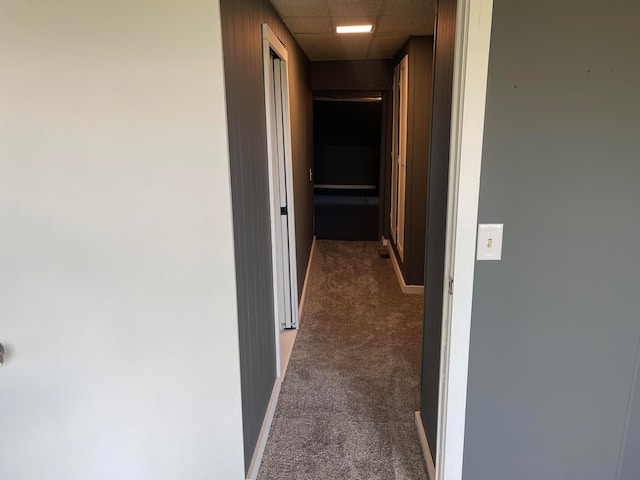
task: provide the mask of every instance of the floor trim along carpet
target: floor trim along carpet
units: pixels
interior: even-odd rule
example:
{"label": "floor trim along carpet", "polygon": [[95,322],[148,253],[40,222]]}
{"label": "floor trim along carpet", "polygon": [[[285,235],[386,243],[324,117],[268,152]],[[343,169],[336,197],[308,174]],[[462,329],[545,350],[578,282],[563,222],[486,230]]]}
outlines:
{"label": "floor trim along carpet", "polygon": [[256,480],[260,466],[273,420],[281,388],[281,378],[277,377],[274,383],[274,385],[270,399],[257,442],[248,471],[246,478],[248,480]]}
{"label": "floor trim along carpet", "polygon": [[383,246],[388,246],[389,251],[391,260],[401,289],[404,294],[424,294],[424,287],[420,285],[408,285],[406,284],[397,260],[394,250],[387,240],[383,236]]}
{"label": "floor trim along carpet", "polygon": [[[284,335],[290,335],[294,338],[284,346],[281,341],[281,348],[287,348],[289,352],[280,352],[285,354],[281,362],[281,371],[280,376],[276,378],[265,416],[246,478],[248,480],[256,480],[264,452],[276,408],[281,388],[295,340],[296,331],[294,329],[291,334],[287,331]],[[298,328],[300,327],[306,296],[309,274],[311,267],[317,238],[313,236],[308,263],[298,310]]]}
{"label": "floor trim along carpet", "polygon": [[435,480],[435,467],[432,454],[429,445],[421,418],[420,411],[415,411],[415,417],[416,425],[420,442],[425,460],[430,480]]}
{"label": "floor trim along carpet", "polygon": [[309,276],[311,270],[311,266],[315,249],[316,243],[316,236],[314,235],[312,240],[312,244],[310,250],[309,258],[306,271],[302,292],[299,303],[298,312],[298,324],[297,328],[299,328],[302,321],[302,314],[306,298]]}

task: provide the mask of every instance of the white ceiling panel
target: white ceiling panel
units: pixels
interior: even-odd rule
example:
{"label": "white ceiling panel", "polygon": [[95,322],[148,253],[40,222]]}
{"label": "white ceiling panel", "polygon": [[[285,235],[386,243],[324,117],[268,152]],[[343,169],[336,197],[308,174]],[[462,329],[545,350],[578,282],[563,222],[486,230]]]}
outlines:
{"label": "white ceiling panel", "polygon": [[372,15],[377,16],[381,9],[384,0],[328,0],[329,9],[332,16],[347,16]]}
{"label": "white ceiling panel", "polygon": [[379,17],[376,29],[376,33],[397,35],[397,32],[402,31],[407,32],[408,35],[418,36],[423,35],[432,35],[434,27],[434,17],[428,14],[415,16],[406,15],[398,16],[392,16],[384,15]]}
{"label": "white ceiling panel", "polygon": [[287,17],[287,25],[293,34],[308,34],[319,33],[330,34],[333,32],[333,28],[331,24],[331,18],[327,16],[322,16],[318,17]]}
{"label": "white ceiling panel", "polygon": [[329,6],[326,0],[278,0],[272,2],[286,22],[286,17],[293,16],[330,16]]}
{"label": "white ceiling panel", "polygon": [[435,11],[435,0],[386,0],[384,6],[383,10],[381,13],[385,15],[410,15],[427,14]]}

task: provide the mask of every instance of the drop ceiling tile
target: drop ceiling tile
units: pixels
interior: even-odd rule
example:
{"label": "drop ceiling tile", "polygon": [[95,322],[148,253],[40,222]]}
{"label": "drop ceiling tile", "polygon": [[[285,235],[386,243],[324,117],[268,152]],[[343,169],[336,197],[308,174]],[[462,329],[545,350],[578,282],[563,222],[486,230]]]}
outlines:
{"label": "drop ceiling tile", "polygon": [[333,33],[330,17],[326,16],[321,17],[287,17],[285,20],[287,25],[293,34],[305,34],[326,33],[324,34]]}
{"label": "drop ceiling tile", "polygon": [[435,0],[387,0],[382,13],[384,15],[415,15],[435,12]]}
{"label": "drop ceiling tile", "polygon": [[334,41],[337,34],[331,33],[306,33],[304,34],[297,34],[296,39],[301,46],[304,44],[313,44],[325,42],[329,43]]}
{"label": "drop ceiling tile", "polygon": [[432,16],[428,14],[423,14],[419,15],[385,15],[380,17],[376,29],[376,34],[405,34],[417,36],[418,35],[429,35],[433,34],[433,24],[434,20]]}
{"label": "drop ceiling tile", "polygon": [[328,0],[330,11],[332,16],[377,16],[380,12],[381,8],[383,4],[383,0]]}
{"label": "drop ceiling tile", "polygon": [[329,6],[326,0],[272,0],[272,3],[283,17],[296,16],[330,16]]}
{"label": "drop ceiling tile", "polygon": [[399,48],[410,39],[408,35],[403,35],[405,36],[399,35],[401,36],[396,36],[378,37],[374,38],[371,43],[373,45],[380,45],[382,46],[395,45]]}
{"label": "drop ceiling tile", "polygon": [[420,21],[413,35],[420,36],[430,35],[434,35],[435,27],[435,14],[431,15],[432,14],[428,14],[423,17],[419,17]]}
{"label": "drop ceiling tile", "polygon": [[[390,58],[396,53],[410,35],[432,35],[435,11],[435,0],[271,0],[279,12],[301,46],[312,60],[332,60],[364,58]],[[370,23],[375,25],[374,34],[338,35],[334,33],[336,24],[361,24]]]}
{"label": "drop ceiling tile", "polygon": [[369,58],[393,58],[406,42],[409,38],[409,36],[390,36],[388,37],[377,37],[372,40],[369,52]]}

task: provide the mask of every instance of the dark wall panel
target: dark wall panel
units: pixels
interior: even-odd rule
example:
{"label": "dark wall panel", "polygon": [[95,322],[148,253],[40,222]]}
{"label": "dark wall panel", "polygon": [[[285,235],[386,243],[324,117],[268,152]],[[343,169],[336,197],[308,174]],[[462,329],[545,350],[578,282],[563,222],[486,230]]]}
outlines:
{"label": "dark wall panel", "polygon": [[430,141],[430,128],[432,105],[433,55],[433,38],[427,37],[417,37],[412,39],[411,54],[409,58],[410,80],[410,93],[408,135],[412,140],[408,145],[407,154],[408,158],[407,165],[408,187],[406,195],[408,234],[405,240],[406,245],[405,278],[407,284],[420,285],[424,283],[425,244],[426,230],[429,149]]}
{"label": "dark wall panel", "polygon": [[409,64],[408,91],[407,158],[407,173],[405,199],[405,249],[403,262],[397,256],[405,282],[412,285],[424,285],[424,271],[428,172],[433,70],[433,37],[412,37],[398,53],[393,64],[399,63],[404,55],[408,55]]}
{"label": "dark wall panel", "polygon": [[305,274],[312,238],[312,187],[308,179],[308,171],[312,166],[312,99],[309,87],[308,61],[269,2],[265,0],[222,0],[221,5],[231,173],[239,318],[243,419],[246,467],[250,462],[276,376],[275,363],[275,330],[273,314],[273,298],[269,196],[261,24],[266,23],[285,44],[289,55],[289,70],[297,243],[298,278],[300,291]]}
{"label": "dark wall panel", "polygon": [[442,316],[442,293],[444,277],[444,261],[450,142],[450,130],[454,49],[455,43],[456,0],[439,0],[438,6],[435,37],[432,116],[429,160],[425,271],[425,282],[421,406],[421,415],[423,424],[432,453],[435,458],[436,452],[437,424]]}
{"label": "dark wall panel", "polygon": [[625,440],[634,441],[635,416],[627,414],[630,403],[640,328],[640,256],[638,252],[640,191],[639,128],[640,28],[640,3],[630,1],[572,0],[495,0],[494,4],[478,221],[505,223],[502,261],[476,263],[470,353],[464,467],[464,480],[599,479],[640,478],[639,464],[620,465]]}
{"label": "dark wall panel", "polygon": [[315,91],[381,91],[390,89],[392,80],[392,62],[388,60],[354,60],[350,61],[317,61],[311,63],[311,88]]}

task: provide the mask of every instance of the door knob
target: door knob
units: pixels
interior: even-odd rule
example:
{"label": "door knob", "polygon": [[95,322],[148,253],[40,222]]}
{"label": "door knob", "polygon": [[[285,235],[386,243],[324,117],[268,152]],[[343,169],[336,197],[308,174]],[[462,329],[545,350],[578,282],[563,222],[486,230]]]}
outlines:
{"label": "door knob", "polygon": [[5,354],[3,345],[1,343],[0,345],[0,367],[3,365],[4,361],[4,354]]}

